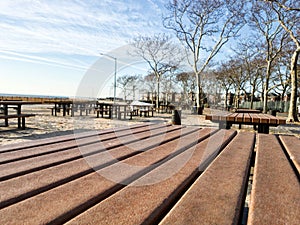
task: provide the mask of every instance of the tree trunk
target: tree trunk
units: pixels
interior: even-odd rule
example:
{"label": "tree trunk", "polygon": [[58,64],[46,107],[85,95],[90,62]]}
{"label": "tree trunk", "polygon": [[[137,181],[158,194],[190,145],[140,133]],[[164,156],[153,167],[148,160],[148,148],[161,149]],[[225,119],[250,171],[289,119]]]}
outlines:
{"label": "tree trunk", "polygon": [[250,105],[250,109],[253,109],[254,97],[255,92],[255,88],[252,88],[251,93]]}
{"label": "tree trunk", "polygon": [[297,73],[297,63],[300,51],[300,50],[299,46],[294,53],[291,59],[291,92],[290,103],[287,121],[290,122],[298,122],[299,120],[297,114]]}
{"label": "tree trunk", "polygon": [[202,115],[203,114],[202,99],[202,92],[201,85],[200,74],[196,73],[197,79],[196,78],[197,82],[197,93],[196,97],[197,109],[197,113],[198,115]]}
{"label": "tree trunk", "polygon": [[263,96],[263,113],[267,113],[268,108],[267,104],[268,100],[268,91],[266,86],[268,85],[266,83],[265,86]]}
{"label": "tree trunk", "polygon": [[239,108],[240,94],[240,87],[238,87],[237,91],[236,89],[235,99],[235,103],[234,104],[235,108]]}
{"label": "tree trunk", "polygon": [[263,108],[263,113],[267,113],[268,109],[267,102],[268,104],[268,99],[269,87],[269,83],[271,72],[271,61],[268,61],[267,66],[266,74],[266,78],[264,87],[264,91]]}
{"label": "tree trunk", "polygon": [[225,110],[228,110],[228,102],[227,104],[228,96],[228,91],[229,93],[228,89],[226,89],[225,94],[225,102],[224,100],[225,106]]}
{"label": "tree trunk", "polygon": [[250,105],[250,109],[253,109],[254,101],[255,94],[256,90],[257,80],[257,76],[253,81],[251,93]]}
{"label": "tree trunk", "polygon": [[159,112],[159,100],[160,86],[160,81],[158,77],[157,80],[157,89],[156,104],[157,112]]}

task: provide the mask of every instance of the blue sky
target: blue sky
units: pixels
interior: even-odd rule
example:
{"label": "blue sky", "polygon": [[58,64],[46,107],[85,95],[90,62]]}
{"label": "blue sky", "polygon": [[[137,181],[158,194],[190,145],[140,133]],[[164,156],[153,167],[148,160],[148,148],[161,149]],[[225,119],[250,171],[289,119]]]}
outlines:
{"label": "blue sky", "polygon": [[122,46],[126,45],[130,39],[140,34],[151,34],[163,31],[161,18],[166,1],[161,0],[38,0],[0,0],[0,64],[1,72],[0,93],[74,96],[81,81],[87,72],[100,57],[99,52],[109,53]]}

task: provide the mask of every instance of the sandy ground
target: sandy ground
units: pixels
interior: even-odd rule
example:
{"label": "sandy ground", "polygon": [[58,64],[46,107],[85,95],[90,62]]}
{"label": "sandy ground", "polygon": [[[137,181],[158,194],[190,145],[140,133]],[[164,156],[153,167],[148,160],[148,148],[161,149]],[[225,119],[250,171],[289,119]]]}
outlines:
{"label": "sandy ground", "polygon": [[[39,139],[78,132],[92,130],[99,130],[112,127],[127,126],[139,123],[149,122],[156,123],[171,123],[172,119],[172,114],[155,114],[154,117],[136,117],[132,120],[121,120],[102,118],[96,118],[96,114],[92,113],[87,116],[79,116],[79,113],[75,114],[75,117],[67,116],[63,117],[61,112],[58,116],[51,116],[50,105],[34,105],[32,106],[24,106],[23,111],[25,113],[32,113],[37,115],[26,119],[26,130],[21,130],[17,129],[17,119],[13,119],[9,120],[9,127],[4,127],[4,120],[0,120],[0,145],[3,145],[32,140]],[[209,127],[218,127],[218,124],[205,120],[205,116],[191,115],[190,111],[184,111],[182,114],[181,121],[182,125],[190,126]],[[270,128],[270,133],[294,135],[300,137],[300,124],[288,124],[274,128]],[[252,131],[252,127],[247,126],[243,126],[241,131],[246,130]],[[206,109],[203,114],[210,113],[210,110]],[[233,129],[238,129],[238,126],[233,126]]]}

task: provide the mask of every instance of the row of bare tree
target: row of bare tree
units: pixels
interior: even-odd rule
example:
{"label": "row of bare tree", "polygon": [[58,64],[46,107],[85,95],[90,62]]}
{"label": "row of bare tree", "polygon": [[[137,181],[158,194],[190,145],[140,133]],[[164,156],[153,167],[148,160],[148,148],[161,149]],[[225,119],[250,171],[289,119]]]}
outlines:
{"label": "row of bare tree", "polygon": [[[198,114],[202,114],[204,99],[205,78],[211,74],[217,79],[218,84],[222,86],[225,93],[228,93],[233,87],[238,97],[242,91],[251,90],[252,102],[256,92],[260,92],[264,102],[263,109],[266,113],[268,96],[271,90],[281,90],[281,95],[285,94],[290,86],[290,107],[288,117],[288,121],[298,121],[296,106],[298,81],[297,80],[297,66],[300,50],[300,2],[295,0],[171,0],[166,6],[168,13],[163,16],[163,23],[166,28],[174,33],[183,48],[179,48],[170,35],[158,34],[151,36],[139,36],[130,41],[135,50],[129,54],[142,57],[151,69],[150,73],[156,77],[157,106],[159,102],[160,85],[163,77],[167,75],[174,75],[179,83],[180,81],[184,90],[183,93],[189,93],[188,87],[195,85],[197,110]],[[182,71],[192,71],[194,79],[189,82],[191,72]],[[189,70],[182,65],[190,65]]]}

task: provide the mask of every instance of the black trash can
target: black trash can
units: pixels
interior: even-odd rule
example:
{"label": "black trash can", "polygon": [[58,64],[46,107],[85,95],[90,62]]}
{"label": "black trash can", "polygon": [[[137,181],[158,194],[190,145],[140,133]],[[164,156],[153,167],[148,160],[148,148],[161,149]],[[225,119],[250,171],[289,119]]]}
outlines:
{"label": "black trash can", "polygon": [[269,110],[269,114],[273,116],[276,116],[277,110]]}
{"label": "black trash can", "polygon": [[172,113],[172,124],[175,125],[181,125],[181,110],[173,110]]}

